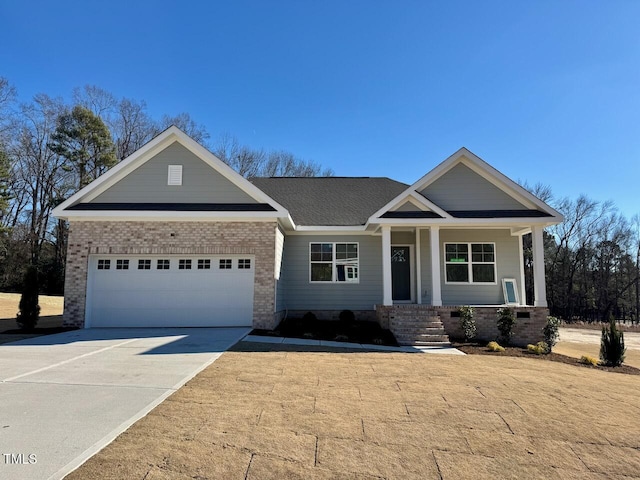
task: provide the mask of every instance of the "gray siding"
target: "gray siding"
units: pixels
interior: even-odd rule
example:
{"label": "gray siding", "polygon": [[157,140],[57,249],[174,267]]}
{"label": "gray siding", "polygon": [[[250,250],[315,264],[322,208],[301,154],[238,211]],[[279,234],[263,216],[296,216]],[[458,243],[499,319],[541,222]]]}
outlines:
{"label": "gray siding", "polygon": [[[256,201],[180,144],[173,143],[97,197],[91,202],[121,202],[178,203],[257,203]],[[181,186],[167,186],[168,165],[183,165],[183,181]]]}
{"label": "gray siding", "polygon": [[431,201],[445,210],[482,210],[520,209],[527,208],[463,164],[458,164],[433,183],[420,192]]}
{"label": "gray siding", "polygon": [[391,245],[415,245],[415,232],[404,232],[400,231],[398,232],[391,232]]}
{"label": "gray siding", "polygon": [[[373,310],[373,306],[382,302],[381,236],[359,235],[350,236],[342,235],[290,235],[285,238],[284,247],[282,276],[278,286],[279,291],[284,291],[283,305],[285,309],[310,311],[319,310]],[[309,242],[359,242],[359,283],[310,283]]]}
{"label": "gray siding", "polygon": [[[503,278],[515,278],[520,290],[520,270],[519,247],[518,242],[520,237],[511,236],[509,230],[491,229],[493,230],[440,230],[441,251],[441,277],[442,299],[444,305],[499,305],[504,303],[503,291],[501,282]],[[446,284],[444,273],[444,242],[452,243],[459,242],[494,242],[496,250],[496,285],[486,285],[476,284],[462,285]]]}

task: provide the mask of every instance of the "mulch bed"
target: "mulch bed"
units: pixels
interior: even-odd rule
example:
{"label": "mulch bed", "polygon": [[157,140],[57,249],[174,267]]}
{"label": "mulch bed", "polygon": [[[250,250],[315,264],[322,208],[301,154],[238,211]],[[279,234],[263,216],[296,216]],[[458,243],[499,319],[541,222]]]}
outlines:
{"label": "mulch bed", "polygon": [[490,351],[486,348],[486,344],[455,342],[452,341],[452,345],[459,350],[467,354],[518,357],[522,357],[563,363],[591,369],[634,375],[640,375],[640,369],[631,366],[625,365],[618,367],[596,366],[580,363],[579,359],[555,353],[539,355],[532,353],[525,349],[518,347],[505,347],[505,352],[494,352]]}
{"label": "mulch bed", "polygon": [[290,318],[282,321],[275,330],[254,329],[251,333],[252,335],[284,337],[331,341],[384,345],[389,346],[398,346],[394,336],[389,330],[382,329],[377,322],[361,321],[348,322],[294,318]]}

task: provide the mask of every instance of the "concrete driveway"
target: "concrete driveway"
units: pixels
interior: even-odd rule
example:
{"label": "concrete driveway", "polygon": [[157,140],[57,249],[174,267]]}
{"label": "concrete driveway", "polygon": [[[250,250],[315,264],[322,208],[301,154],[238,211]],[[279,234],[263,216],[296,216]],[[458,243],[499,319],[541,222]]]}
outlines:
{"label": "concrete driveway", "polygon": [[25,479],[53,479],[62,478],[156,406],[216,359],[226,350],[250,331],[246,328],[166,328],[162,329],[90,329],[34,338],[0,346],[0,478]]}

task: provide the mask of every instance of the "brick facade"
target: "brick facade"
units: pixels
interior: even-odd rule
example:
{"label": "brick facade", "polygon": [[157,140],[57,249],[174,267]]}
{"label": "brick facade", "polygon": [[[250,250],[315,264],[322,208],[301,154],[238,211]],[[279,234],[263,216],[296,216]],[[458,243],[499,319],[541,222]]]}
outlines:
{"label": "brick facade", "polygon": [[255,276],[253,310],[253,328],[273,329],[277,323],[274,313],[275,289],[274,267],[276,222],[156,222],[118,221],[114,222],[72,221],[70,225],[65,282],[64,326],[84,327],[87,281],[88,259],[91,254],[120,254],[124,255],[147,254],[178,254],[191,255],[246,254],[255,256]]}

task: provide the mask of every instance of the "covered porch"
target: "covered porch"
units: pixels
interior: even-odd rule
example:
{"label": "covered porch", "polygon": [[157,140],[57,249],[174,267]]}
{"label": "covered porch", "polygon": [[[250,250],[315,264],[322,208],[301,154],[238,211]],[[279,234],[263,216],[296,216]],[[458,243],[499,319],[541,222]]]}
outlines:
{"label": "covered porch", "polygon": [[[542,332],[548,313],[546,298],[543,240],[543,225],[506,226],[474,225],[462,225],[454,227],[435,225],[380,225],[380,234],[382,238],[383,303],[376,306],[376,317],[383,328],[389,328],[401,344],[435,345],[446,344],[449,336],[458,337],[462,336],[458,313],[459,307],[469,305],[474,307],[479,340],[491,340],[497,338],[496,314],[499,307],[507,305],[514,310],[517,320],[513,340],[515,344],[535,343],[542,339]],[[532,233],[533,267],[533,305],[527,305],[523,236]]]}

